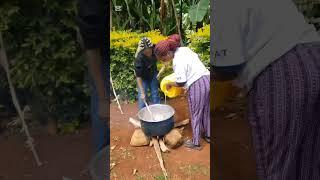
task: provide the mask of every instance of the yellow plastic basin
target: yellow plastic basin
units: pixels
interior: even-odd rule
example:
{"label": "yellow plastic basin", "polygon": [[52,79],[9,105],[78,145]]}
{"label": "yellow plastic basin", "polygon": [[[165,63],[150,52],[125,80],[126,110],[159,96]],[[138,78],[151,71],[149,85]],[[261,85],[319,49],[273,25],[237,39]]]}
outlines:
{"label": "yellow plastic basin", "polygon": [[161,90],[167,97],[172,98],[179,96],[181,93],[182,95],[183,89],[179,87],[172,87],[169,91],[166,89],[166,85],[171,82],[175,82],[176,80],[176,78],[174,73],[171,74],[163,78],[160,84],[160,88]]}

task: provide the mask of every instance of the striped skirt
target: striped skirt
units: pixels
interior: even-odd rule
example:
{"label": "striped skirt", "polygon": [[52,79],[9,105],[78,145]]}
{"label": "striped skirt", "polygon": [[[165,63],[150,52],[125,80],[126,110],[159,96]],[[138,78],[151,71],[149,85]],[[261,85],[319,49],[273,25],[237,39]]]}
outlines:
{"label": "striped skirt", "polygon": [[252,131],[254,148],[256,155],[257,175],[260,180],[320,180],[320,81],[320,44],[302,44],[297,46],[277,60],[267,68],[257,77],[249,94],[249,121]]}
{"label": "striped skirt", "polygon": [[205,75],[207,76],[203,76],[192,84],[189,88],[188,91],[188,101],[190,114],[191,118],[191,122],[193,137],[193,143],[196,145],[200,145],[201,135],[202,137],[202,131],[206,137],[210,137],[210,75]]}

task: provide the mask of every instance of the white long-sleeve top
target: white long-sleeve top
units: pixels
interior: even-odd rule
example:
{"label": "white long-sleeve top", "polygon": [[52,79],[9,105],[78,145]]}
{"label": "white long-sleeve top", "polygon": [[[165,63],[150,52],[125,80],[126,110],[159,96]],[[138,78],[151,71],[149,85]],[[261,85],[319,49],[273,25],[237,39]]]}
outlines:
{"label": "white long-sleeve top", "polygon": [[180,47],[175,51],[173,61],[173,69],[176,77],[176,81],[177,83],[181,83],[186,82],[185,86],[184,88],[188,89],[192,84],[203,76],[206,75],[210,75],[210,72],[201,61],[198,55],[189,48],[187,47]]}

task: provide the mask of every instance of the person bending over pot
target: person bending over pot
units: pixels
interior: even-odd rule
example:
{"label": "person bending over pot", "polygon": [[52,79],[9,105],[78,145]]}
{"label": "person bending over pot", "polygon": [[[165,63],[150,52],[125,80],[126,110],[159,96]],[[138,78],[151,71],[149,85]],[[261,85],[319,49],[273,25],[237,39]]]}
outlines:
{"label": "person bending over pot", "polygon": [[185,146],[192,149],[200,150],[200,142],[201,138],[202,130],[204,131],[204,136],[203,136],[208,143],[210,142],[210,72],[204,65],[200,60],[198,55],[189,48],[187,47],[180,47],[180,36],[176,34],[170,36],[165,40],[159,42],[155,47],[155,52],[157,59],[165,63],[173,61],[173,68],[176,78],[176,82],[168,83],[166,88],[169,90],[172,86],[179,87],[185,87],[186,90],[187,88],[189,109],[191,117],[191,121],[193,136],[192,140],[188,140],[185,142]]}
{"label": "person bending over pot", "polygon": [[136,58],[135,63],[135,74],[137,79],[138,91],[138,102],[139,110],[145,107],[145,102],[147,101],[148,93],[150,90],[151,98],[151,103],[154,104],[159,104],[160,102],[160,97],[158,89],[159,85],[159,82],[157,78],[158,73],[157,68],[157,60],[154,54],[154,46],[149,38],[145,37],[144,37],[139,42],[137,51],[135,55]]}

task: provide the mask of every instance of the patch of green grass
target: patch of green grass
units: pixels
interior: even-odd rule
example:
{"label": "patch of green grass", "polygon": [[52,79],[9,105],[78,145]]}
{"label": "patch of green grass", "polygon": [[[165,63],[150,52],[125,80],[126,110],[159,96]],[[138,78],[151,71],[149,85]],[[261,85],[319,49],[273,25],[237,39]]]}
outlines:
{"label": "patch of green grass", "polygon": [[154,175],[154,180],[166,180],[165,176],[162,174],[161,175],[155,176]]}
{"label": "patch of green grass", "polygon": [[138,176],[137,175],[136,180],[143,180],[146,179],[142,176]]}
{"label": "patch of green grass", "polygon": [[209,175],[209,168],[205,166],[200,165],[196,165],[192,164],[194,165],[185,165],[180,167],[179,169],[185,174],[189,176],[191,176],[197,174],[201,174],[207,176]]}

